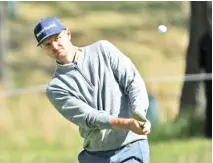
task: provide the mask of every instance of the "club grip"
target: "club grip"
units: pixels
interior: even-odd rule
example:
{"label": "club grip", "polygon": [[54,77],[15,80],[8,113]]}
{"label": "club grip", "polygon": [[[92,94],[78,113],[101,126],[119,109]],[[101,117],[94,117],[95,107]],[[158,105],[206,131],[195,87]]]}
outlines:
{"label": "club grip", "polygon": [[146,117],[145,117],[141,114],[138,112],[134,112],[132,118],[136,119],[137,120],[142,122],[146,122],[147,121]]}

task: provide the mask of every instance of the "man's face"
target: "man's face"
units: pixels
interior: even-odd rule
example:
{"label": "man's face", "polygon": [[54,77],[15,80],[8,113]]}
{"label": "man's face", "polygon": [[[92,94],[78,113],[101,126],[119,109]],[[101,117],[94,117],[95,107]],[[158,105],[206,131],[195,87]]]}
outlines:
{"label": "man's face", "polygon": [[48,55],[53,58],[59,61],[63,60],[69,53],[72,53],[72,45],[70,39],[71,41],[71,34],[69,29],[67,29],[58,34],[51,36],[42,42],[40,46],[47,54]]}

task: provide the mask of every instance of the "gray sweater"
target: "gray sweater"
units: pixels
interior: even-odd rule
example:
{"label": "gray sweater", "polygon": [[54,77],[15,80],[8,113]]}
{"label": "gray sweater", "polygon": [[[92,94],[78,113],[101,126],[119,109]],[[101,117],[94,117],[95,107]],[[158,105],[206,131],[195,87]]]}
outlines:
{"label": "gray sweater", "polygon": [[56,71],[52,79],[47,88],[46,93],[50,101],[59,112],[67,119],[79,126],[80,135],[84,138],[84,149],[91,151],[103,151],[116,149],[127,144],[140,139],[147,139],[147,135],[138,135],[128,130],[118,130],[112,129],[111,122],[112,117],[124,117],[128,118],[132,116],[132,112],[135,111],[140,112],[145,118],[148,107],[148,97],[144,82],[133,64],[129,58],[121,53],[114,45],[107,41],[101,40],[91,45],[81,48],[82,52],[78,51],[78,55],[73,63],[63,65],[57,64]]}

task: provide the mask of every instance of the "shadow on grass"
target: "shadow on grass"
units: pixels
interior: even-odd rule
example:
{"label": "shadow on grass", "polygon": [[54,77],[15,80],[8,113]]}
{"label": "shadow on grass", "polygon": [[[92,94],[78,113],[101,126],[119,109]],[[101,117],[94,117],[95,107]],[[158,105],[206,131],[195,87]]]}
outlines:
{"label": "shadow on grass", "polygon": [[181,5],[181,3],[177,2],[138,2],[134,2],[128,1],[130,2],[124,1],[120,1],[122,2],[74,2],[80,7],[85,10],[100,11],[109,11],[111,10],[116,11],[122,13],[140,13],[149,11],[153,11],[155,12],[164,9],[167,11],[173,11],[180,9]]}
{"label": "shadow on grass", "polygon": [[154,21],[152,20],[158,21],[155,23],[163,23],[173,25],[177,27],[180,27],[185,28],[186,24],[187,24],[188,18],[182,14],[181,2],[144,2],[128,2],[125,1],[121,2],[74,2],[81,10],[86,11],[90,11],[97,12],[97,14],[101,12],[111,11],[123,14],[134,14],[141,15],[141,17],[145,16],[149,16],[150,20]]}

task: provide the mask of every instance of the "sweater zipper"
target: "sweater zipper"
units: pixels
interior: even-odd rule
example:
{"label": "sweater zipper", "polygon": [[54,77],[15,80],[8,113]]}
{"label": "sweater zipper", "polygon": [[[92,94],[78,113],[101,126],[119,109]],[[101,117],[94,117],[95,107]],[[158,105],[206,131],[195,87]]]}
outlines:
{"label": "sweater zipper", "polygon": [[73,62],[75,63],[75,67],[78,71],[83,77],[92,88],[94,87],[94,86],[83,73],[82,73],[77,64],[77,62]]}

